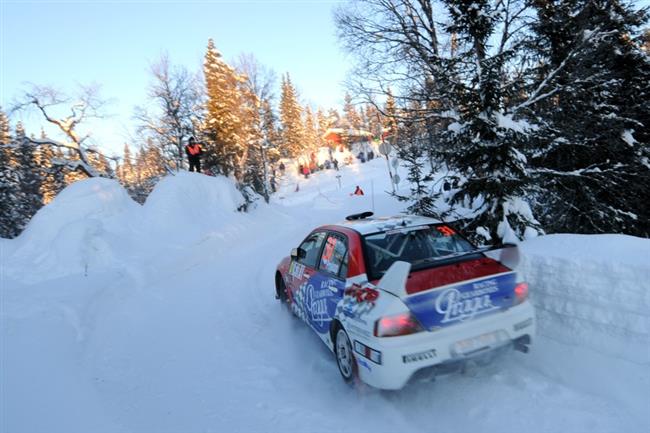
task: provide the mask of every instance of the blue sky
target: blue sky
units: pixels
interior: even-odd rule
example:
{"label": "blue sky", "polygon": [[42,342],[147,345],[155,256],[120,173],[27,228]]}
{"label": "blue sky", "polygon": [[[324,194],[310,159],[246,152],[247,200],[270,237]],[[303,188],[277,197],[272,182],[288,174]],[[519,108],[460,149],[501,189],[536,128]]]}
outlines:
{"label": "blue sky", "polygon": [[[148,67],[166,51],[173,63],[184,65],[192,70],[200,70],[208,39],[212,37],[227,61],[233,60],[241,53],[253,53],[261,63],[274,69],[278,75],[288,71],[297,87],[304,102],[328,107],[342,104],[344,90],[342,85],[347,69],[347,61],[337,42],[331,12],[337,1],[133,1],[1,1],[0,103],[5,111],[25,87],[24,82],[55,86],[70,93],[74,92],[76,83],[87,84],[95,82],[101,85],[103,98],[114,99],[108,108],[111,117],[93,126],[95,142],[109,153],[120,150],[133,132],[132,123],[133,106],[146,103],[146,90],[150,79]],[[39,115],[20,115],[12,116],[12,124],[21,117],[28,127],[28,132],[38,134],[41,122]]]}

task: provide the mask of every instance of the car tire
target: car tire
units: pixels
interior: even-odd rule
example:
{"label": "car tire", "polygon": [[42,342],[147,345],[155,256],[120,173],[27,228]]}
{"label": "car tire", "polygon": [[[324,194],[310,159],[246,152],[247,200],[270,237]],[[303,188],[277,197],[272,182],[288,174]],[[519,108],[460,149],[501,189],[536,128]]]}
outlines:
{"label": "car tire", "polygon": [[337,364],[340,373],[345,382],[350,382],[355,378],[357,370],[357,366],[350,340],[345,330],[339,325],[335,334],[335,340],[334,345]]}
{"label": "car tire", "polygon": [[288,303],[288,298],[286,286],[282,277],[279,273],[276,276],[276,293],[277,299],[279,299],[282,304],[285,305]]}

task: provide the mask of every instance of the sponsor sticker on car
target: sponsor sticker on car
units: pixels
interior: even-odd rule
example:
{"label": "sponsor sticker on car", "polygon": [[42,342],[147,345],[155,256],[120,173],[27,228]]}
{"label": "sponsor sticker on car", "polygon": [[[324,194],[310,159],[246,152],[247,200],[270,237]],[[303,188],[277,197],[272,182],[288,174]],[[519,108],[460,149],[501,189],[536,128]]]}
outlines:
{"label": "sponsor sticker on car", "polygon": [[469,320],[487,313],[508,308],[513,305],[513,294],[516,278],[515,272],[511,272],[474,281],[432,290],[407,297],[404,301],[411,311],[425,328],[430,330]]}

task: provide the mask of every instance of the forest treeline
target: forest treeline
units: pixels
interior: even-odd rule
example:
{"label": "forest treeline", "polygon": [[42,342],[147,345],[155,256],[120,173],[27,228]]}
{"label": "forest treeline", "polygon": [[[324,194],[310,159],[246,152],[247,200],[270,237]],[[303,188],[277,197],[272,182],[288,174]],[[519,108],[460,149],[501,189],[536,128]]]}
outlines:
{"label": "forest treeline", "polygon": [[[305,158],[326,143],[322,137],[328,128],[362,129],[391,142],[408,171],[410,192],[399,196],[412,212],[460,222],[476,241],[489,242],[555,232],[650,234],[650,79],[648,11],[624,0],[355,0],[336,7],[334,17],[342,45],[354,59],[343,110],[310,107],[302,102],[289,73],[281,76],[278,95],[275,74],[247,54],[228,65],[212,40],[208,41],[202,71],[190,71],[164,57],[152,66],[148,100],[135,110],[138,139],[125,145],[122,158],[113,161],[91,146],[79,131],[87,119],[100,116],[103,103],[94,88],[86,88],[73,100],[48,87],[33,86],[21,94],[11,111],[31,109],[41,113],[45,121],[60,129],[61,141],[25,131],[20,122],[12,126],[4,113],[0,114],[3,144],[0,150],[0,237],[17,236],[35,211],[71,181],[88,176],[116,177],[141,203],[161,175],[185,168],[183,146],[190,135],[204,144],[204,166],[211,174],[231,176],[251,201],[256,193],[269,200],[271,167],[280,157]],[[430,181],[443,172],[448,193]],[[56,116],[53,107],[65,107],[70,114]]]}

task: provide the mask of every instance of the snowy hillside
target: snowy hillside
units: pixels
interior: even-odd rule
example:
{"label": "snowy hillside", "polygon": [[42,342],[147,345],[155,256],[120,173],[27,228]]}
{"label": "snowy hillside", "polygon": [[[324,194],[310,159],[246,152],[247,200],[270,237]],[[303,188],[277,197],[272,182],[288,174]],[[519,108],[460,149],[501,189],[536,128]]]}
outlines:
{"label": "snowy hillside", "polygon": [[[377,214],[397,214],[404,206],[388,195],[385,159],[315,174],[309,180],[287,173],[270,205],[261,203],[248,215],[236,211],[243,198],[228,180],[190,173],[164,178],[142,206],[132,201],[116,181],[94,179],[74,183],[38,213],[24,233],[16,240],[0,240],[0,432],[94,432],[349,431],[360,432],[429,431],[452,432],[485,431],[650,432],[650,240],[618,235],[551,235],[524,242],[522,268],[530,285],[540,324],[530,354],[513,353],[486,367],[440,378],[435,382],[415,383],[394,394],[363,387],[351,388],[341,382],[334,358],[316,336],[275,301],[273,279],[276,264],[316,225],[341,220],[346,214],[374,208]],[[365,196],[351,196],[357,184],[365,191]]]}

